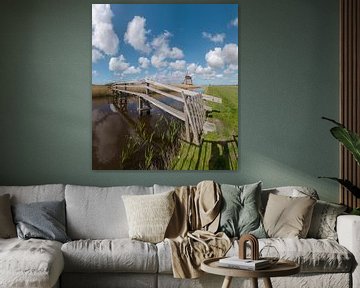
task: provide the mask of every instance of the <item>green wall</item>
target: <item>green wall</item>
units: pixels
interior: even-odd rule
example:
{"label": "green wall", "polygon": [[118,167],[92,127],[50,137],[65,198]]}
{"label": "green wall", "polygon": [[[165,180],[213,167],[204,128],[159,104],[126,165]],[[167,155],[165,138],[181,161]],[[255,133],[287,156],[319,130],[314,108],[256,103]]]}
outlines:
{"label": "green wall", "polygon": [[332,139],[328,131],[330,125],[319,118],[324,115],[338,119],[338,0],[243,0],[240,4],[239,26],[240,36],[240,117],[240,169],[236,172],[195,172],[91,171],[91,1],[3,1],[0,13],[0,72],[0,185],[22,185],[44,183],[66,183],[96,185],[167,184],[176,185],[194,183],[204,179],[212,179],[224,183],[247,183],[261,179],[266,187],[278,185],[307,185],[315,187],[325,200],[338,201],[337,185],[324,180],[317,179],[317,175],[338,175],[338,164],[337,143]]}

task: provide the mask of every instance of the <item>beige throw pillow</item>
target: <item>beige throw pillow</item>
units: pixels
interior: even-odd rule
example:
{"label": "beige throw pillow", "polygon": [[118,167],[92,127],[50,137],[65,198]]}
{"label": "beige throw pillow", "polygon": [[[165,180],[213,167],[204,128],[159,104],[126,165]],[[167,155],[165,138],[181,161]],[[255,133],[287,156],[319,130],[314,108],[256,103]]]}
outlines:
{"label": "beige throw pillow", "polygon": [[161,242],[164,238],[167,227],[174,211],[175,203],[173,196],[174,191],[152,195],[126,195],[122,196],[126,212],[129,229],[129,238],[154,243]]}
{"label": "beige throw pillow", "polygon": [[12,238],[17,236],[16,231],[15,224],[14,224],[12,215],[11,210],[10,198],[9,194],[5,194],[5,195],[0,196],[0,238]]}
{"label": "beige throw pillow", "polygon": [[269,237],[290,238],[297,237],[302,238],[306,238],[310,225],[312,214],[316,200],[310,197],[295,197],[281,196],[273,194],[270,194],[266,208],[263,223],[266,231]]}

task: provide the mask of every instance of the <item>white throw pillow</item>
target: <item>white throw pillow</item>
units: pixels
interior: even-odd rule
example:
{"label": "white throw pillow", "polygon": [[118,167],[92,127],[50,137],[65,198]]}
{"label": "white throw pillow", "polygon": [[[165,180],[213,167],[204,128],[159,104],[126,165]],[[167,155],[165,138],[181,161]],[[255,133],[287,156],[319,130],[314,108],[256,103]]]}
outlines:
{"label": "white throw pillow", "polygon": [[175,205],[175,202],[173,196],[174,191],[152,195],[126,195],[122,196],[126,212],[129,229],[129,238],[154,243],[161,242],[164,238],[165,233],[173,213]]}

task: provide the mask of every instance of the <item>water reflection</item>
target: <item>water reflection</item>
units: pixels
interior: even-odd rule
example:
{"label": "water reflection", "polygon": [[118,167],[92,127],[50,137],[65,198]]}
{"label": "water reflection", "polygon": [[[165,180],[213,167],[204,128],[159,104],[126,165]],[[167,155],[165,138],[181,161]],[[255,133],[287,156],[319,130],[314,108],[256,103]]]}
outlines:
{"label": "water reflection", "polygon": [[[144,114],[140,117],[137,110],[137,102],[138,100],[136,96],[127,96],[127,102],[126,109],[119,109],[117,105],[114,105],[112,97],[106,98],[94,98],[92,101],[92,152],[92,164],[94,170],[139,169],[139,165],[145,161],[145,156],[147,152],[144,147],[138,149],[137,153],[127,160],[125,167],[121,160],[129,149],[129,140],[134,139],[140,140],[138,132],[139,123],[143,125],[141,133],[145,133],[146,135],[150,135],[156,130],[161,133],[165,133],[167,128],[160,120],[163,116],[169,121],[176,121],[180,126],[181,122],[153,105],[150,114]],[[181,102],[158,95],[151,95],[159,100],[177,109],[181,110],[182,106]],[[157,135],[153,135],[154,139],[157,143],[156,146],[162,146],[161,139],[156,139]],[[155,161],[161,164],[161,155],[157,155],[159,159],[154,158]],[[160,151],[167,147],[159,147]]]}

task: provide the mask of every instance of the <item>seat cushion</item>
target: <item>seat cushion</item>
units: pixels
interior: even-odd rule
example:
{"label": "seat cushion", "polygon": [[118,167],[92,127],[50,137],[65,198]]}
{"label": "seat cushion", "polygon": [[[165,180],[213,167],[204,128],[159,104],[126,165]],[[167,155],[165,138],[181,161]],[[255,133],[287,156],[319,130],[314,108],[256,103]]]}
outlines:
{"label": "seat cushion", "polygon": [[[259,251],[266,245],[275,247],[278,252],[281,259],[285,259],[296,262],[300,265],[302,273],[310,272],[315,273],[319,272],[323,273],[332,272],[350,272],[354,264],[354,259],[352,254],[343,246],[342,246],[336,241],[328,239],[313,239],[309,238],[305,239],[293,238],[269,238],[265,239],[259,239]],[[228,256],[233,256],[237,254],[238,248],[237,241],[228,253]],[[276,255],[268,255],[272,257]]]}
{"label": "seat cushion", "polygon": [[123,238],[125,239],[85,240],[72,241],[64,244],[61,249],[63,253],[65,262],[65,272],[121,272],[144,273],[156,273],[158,268],[156,247],[154,244]]}
{"label": "seat cushion", "polygon": [[[280,258],[294,261],[300,265],[302,273],[323,273],[332,272],[336,273],[345,272],[350,272],[354,264],[353,256],[349,251],[334,240],[326,239],[306,239],[288,238],[284,239],[276,238],[269,238],[267,239],[259,239],[259,246],[260,250],[266,245],[274,246],[280,254]],[[159,273],[166,274],[172,273],[171,256],[171,249],[167,241],[165,241],[157,244],[159,264]],[[233,256],[238,255],[238,243],[236,240],[227,254],[227,256]]]}
{"label": "seat cushion", "polygon": [[38,287],[36,288],[44,287],[48,288],[54,286],[63,270],[64,264],[63,256],[61,252],[61,243],[54,241],[36,239],[24,240],[16,238],[9,239],[0,239],[0,287]]}
{"label": "seat cushion", "polygon": [[105,188],[86,186],[66,185],[65,190],[66,209],[67,221],[67,232],[69,237],[74,240],[81,239],[113,239],[128,238],[128,227],[125,209],[122,198],[123,195],[145,195],[153,194],[153,187],[133,186],[103,187]]}
{"label": "seat cushion", "polygon": [[44,185],[24,186],[0,186],[0,195],[9,194],[10,196],[11,204],[24,203],[28,203],[44,201],[60,201],[64,200],[65,185],[61,184],[48,184]]}

